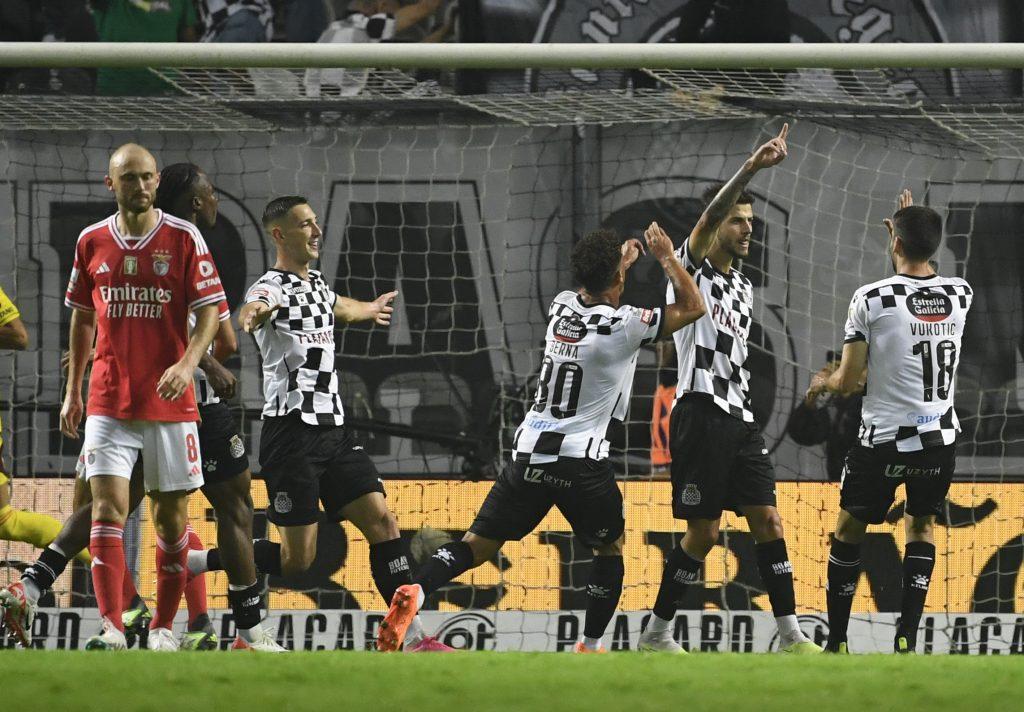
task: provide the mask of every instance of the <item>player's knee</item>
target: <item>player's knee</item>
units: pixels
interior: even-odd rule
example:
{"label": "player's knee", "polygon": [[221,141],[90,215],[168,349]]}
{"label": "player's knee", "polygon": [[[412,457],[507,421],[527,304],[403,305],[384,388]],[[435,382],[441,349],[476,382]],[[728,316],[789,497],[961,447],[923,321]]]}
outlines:
{"label": "player's knee", "polygon": [[298,551],[282,550],[281,555],[281,569],[283,577],[290,577],[302,575],[311,567],[316,554],[316,549],[315,545]]}
{"label": "player's knee", "polygon": [[624,534],[617,539],[617,540],[593,549],[595,555],[602,556],[622,556],[625,535]]}
{"label": "player's knee", "polygon": [[908,541],[931,541],[933,536],[934,520],[934,516],[918,516],[906,515],[906,531]]}
{"label": "player's knee", "polygon": [[463,539],[464,543],[468,544],[473,554],[475,567],[493,559],[501,548],[504,542],[497,541],[481,537],[471,532],[467,532]]}
{"label": "player's knee", "polygon": [[127,517],[127,512],[125,507],[121,506],[118,502],[111,499],[103,498],[93,499],[92,506],[92,517],[93,521],[111,522],[123,525]]}
{"label": "player's knee", "polygon": [[866,528],[866,524],[843,510],[841,511],[836,525],[835,536],[840,541],[852,544],[859,544],[864,538]]}
{"label": "player's knee", "polygon": [[719,525],[716,521],[692,520],[687,523],[687,529],[683,541],[683,548],[690,554],[702,559],[706,556],[717,543],[719,534]]}

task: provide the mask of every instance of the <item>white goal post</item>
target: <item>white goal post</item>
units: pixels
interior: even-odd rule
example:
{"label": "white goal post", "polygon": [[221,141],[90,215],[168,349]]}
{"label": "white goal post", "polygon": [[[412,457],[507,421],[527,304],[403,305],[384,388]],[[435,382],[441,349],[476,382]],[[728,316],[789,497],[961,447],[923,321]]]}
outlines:
{"label": "white goal post", "polygon": [[599,68],[634,69],[654,67],[668,69],[784,69],[826,67],[839,69],[918,68],[1024,69],[1024,43],[917,43],[863,44],[813,43],[795,44],[664,44],[510,43],[504,44],[470,43],[437,44],[421,43],[283,44],[155,43],[42,43],[0,42],[0,67],[111,67],[298,68],[319,67],[452,69]]}

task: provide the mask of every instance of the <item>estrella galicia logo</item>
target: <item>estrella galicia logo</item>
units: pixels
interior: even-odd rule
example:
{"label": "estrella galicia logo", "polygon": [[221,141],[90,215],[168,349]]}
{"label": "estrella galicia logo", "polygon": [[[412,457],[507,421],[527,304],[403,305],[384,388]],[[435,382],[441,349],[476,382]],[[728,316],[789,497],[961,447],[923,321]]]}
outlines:
{"label": "estrella galicia logo", "polygon": [[468,612],[452,616],[438,629],[436,634],[437,638],[447,645],[457,649],[466,650],[494,650],[496,646],[496,627],[494,621],[488,616],[480,613]]}
{"label": "estrella galicia logo", "polygon": [[586,326],[577,316],[563,316],[558,319],[554,326],[553,333],[555,339],[564,343],[578,343],[586,336],[587,330]]}
{"label": "estrella galicia logo", "polygon": [[906,305],[910,313],[919,320],[927,322],[936,322],[943,321],[951,315],[953,310],[952,302],[946,294],[928,291],[917,291],[908,295]]}

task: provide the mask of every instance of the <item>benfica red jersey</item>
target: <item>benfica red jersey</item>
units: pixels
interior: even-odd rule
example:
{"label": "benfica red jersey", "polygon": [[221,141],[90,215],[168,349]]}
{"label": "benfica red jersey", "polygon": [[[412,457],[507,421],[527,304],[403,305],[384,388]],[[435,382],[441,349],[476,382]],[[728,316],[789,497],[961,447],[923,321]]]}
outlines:
{"label": "benfica red jersey", "polygon": [[126,238],[119,233],[116,214],[81,231],[65,300],[67,306],[97,313],[96,353],[89,384],[87,414],[126,419],[181,422],[199,420],[193,388],[173,402],[159,397],[156,386],[164,371],[183,357],[189,339],[189,311],[225,300],[221,281],[205,241],[194,225],[159,211],[157,227],[141,238]]}

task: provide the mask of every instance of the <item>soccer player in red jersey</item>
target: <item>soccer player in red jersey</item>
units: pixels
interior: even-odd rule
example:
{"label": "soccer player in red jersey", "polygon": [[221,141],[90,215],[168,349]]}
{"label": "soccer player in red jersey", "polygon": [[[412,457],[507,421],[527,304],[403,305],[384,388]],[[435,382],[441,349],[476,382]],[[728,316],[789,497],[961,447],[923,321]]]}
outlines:
{"label": "soccer player in red jersey", "polygon": [[[60,417],[62,433],[76,439],[83,413],[82,382],[94,336],[96,340],[83,445],[86,475],[93,497],[93,523],[89,547],[94,557],[93,582],[102,620],[102,632],[87,642],[89,649],[117,649],[125,646],[121,616],[124,569],[123,528],[129,508],[129,482],[136,459],[144,450],[143,469],[157,536],[157,608],[149,637],[149,649],[174,650],[178,645],[170,630],[186,583],[187,494],[203,484],[197,427],[198,413],[192,384],[193,372],[218,330],[218,303],[226,299],[209,250],[195,226],[152,207],[159,176],[153,156],[141,146],[126,143],[111,156],[106,184],[116,197],[119,212],[80,233],[65,302],[74,309],[71,322],[68,385]],[[188,312],[194,311],[197,325],[189,337]]]}

